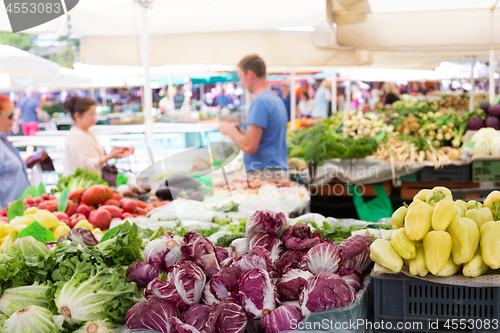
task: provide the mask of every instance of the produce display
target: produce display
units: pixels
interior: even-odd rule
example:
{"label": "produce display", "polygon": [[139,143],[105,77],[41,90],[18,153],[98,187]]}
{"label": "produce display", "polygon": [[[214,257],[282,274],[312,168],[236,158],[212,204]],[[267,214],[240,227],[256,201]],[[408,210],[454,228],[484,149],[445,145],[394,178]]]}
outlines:
{"label": "produce display", "polygon": [[498,131],[493,128],[482,128],[472,136],[471,141],[473,144],[473,152],[475,156],[500,156],[500,131]]}
{"label": "produce display", "polygon": [[[393,103],[392,107],[396,110],[423,108],[428,108],[434,111],[438,111],[441,109],[450,109],[452,108],[457,111],[469,111],[469,97],[465,95],[450,95],[444,92],[440,93],[438,92],[434,92],[428,95],[432,98],[428,100],[420,100],[413,96],[402,94],[400,100]],[[474,107],[476,108],[480,106],[481,102],[488,101],[489,95],[479,94],[474,95]],[[441,98],[434,98],[439,96]]]}
{"label": "produce display", "polygon": [[460,270],[465,277],[477,277],[486,273],[491,269],[500,269],[500,261],[498,241],[500,234],[499,220],[500,216],[500,191],[494,191],[489,194],[483,204],[473,200],[467,202],[460,200],[453,201],[451,191],[444,187],[436,187],[431,190],[421,190],[415,197],[409,206],[405,205],[394,212],[391,220],[391,224],[394,230],[383,238],[375,240],[371,246],[370,255],[373,261],[395,273],[400,272],[404,265],[408,266],[409,274],[422,277],[430,273],[436,276],[446,277],[456,275]]}

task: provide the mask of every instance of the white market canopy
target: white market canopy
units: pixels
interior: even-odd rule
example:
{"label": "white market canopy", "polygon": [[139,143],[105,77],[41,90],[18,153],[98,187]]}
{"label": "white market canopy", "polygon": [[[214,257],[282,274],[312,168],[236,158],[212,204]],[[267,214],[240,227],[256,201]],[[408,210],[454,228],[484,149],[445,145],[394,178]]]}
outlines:
{"label": "white market canopy", "polygon": [[22,77],[45,78],[49,78],[57,75],[60,67],[58,64],[35,55],[8,45],[0,45],[0,74],[4,74]]}

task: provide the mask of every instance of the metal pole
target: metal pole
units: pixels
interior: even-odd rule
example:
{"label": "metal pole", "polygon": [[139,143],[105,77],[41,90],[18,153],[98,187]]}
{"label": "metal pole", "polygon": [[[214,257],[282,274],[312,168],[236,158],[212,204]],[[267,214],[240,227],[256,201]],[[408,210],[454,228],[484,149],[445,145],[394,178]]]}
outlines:
{"label": "metal pole", "polygon": [[103,106],[107,106],[107,99],[106,92],[106,88],[101,88],[102,101],[103,105]]}
{"label": "metal pole", "polygon": [[175,109],[174,93],[173,78],[171,73],[170,72],[168,79],[168,92],[170,107],[170,111],[174,111]]}
{"label": "metal pole", "polygon": [[290,128],[291,130],[295,130],[296,109],[297,105],[296,104],[296,90],[295,86],[296,80],[296,72],[295,67],[291,67],[291,74],[290,95],[290,123],[291,121]]}
{"label": "metal pole", "polygon": [[471,60],[471,85],[470,94],[469,101],[470,99],[469,107],[469,111],[471,111],[471,113],[474,109],[474,89],[475,85],[474,70],[474,66],[476,57],[472,55]]}
{"label": "metal pole", "polygon": [[142,23],[141,33],[142,51],[142,62],[144,73],[144,83],[142,101],[143,99],[143,108],[146,144],[148,152],[148,158],[150,167],[149,178],[150,185],[155,181],[154,176],[154,160],[153,121],[151,113],[152,107],[152,91],[150,81],[150,52],[149,45],[148,18],[147,11],[149,3],[148,1],[142,1],[138,0],[137,2],[141,5]]}
{"label": "metal pole", "polygon": [[92,88],[90,90],[90,98],[94,100],[95,100],[96,96],[95,95],[95,90],[96,89]]}
{"label": "metal pole", "polygon": [[332,76],[331,94],[332,98],[331,102],[332,112],[332,116],[337,110],[337,90],[336,71],[336,67],[333,67],[332,70],[333,71]]}
{"label": "metal pole", "polygon": [[350,73],[350,69],[348,69],[346,85],[346,90],[345,88],[346,94],[346,100],[347,108],[344,109],[349,110],[350,110],[351,106],[351,86]]}
{"label": "metal pole", "polygon": [[205,105],[205,101],[204,94],[205,96],[205,91],[204,87],[205,89],[204,83],[200,83],[200,105]]}
{"label": "metal pole", "polygon": [[495,51],[490,49],[489,54],[489,102],[492,103],[495,97],[495,81],[494,77],[495,69]]}

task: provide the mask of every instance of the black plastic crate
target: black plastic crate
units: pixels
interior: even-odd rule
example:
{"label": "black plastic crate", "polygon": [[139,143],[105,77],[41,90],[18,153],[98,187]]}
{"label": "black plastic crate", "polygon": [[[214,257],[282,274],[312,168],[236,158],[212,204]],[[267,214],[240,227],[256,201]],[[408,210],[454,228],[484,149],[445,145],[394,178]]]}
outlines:
{"label": "black plastic crate", "polygon": [[[375,329],[376,332],[472,332],[500,332],[499,287],[472,287],[434,283],[399,275],[395,278],[374,278],[374,322],[385,323],[382,329]],[[454,323],[465,323],[467,326],[457,326],[457,329],[450,329]],[[397,327],[398,323],[406,323],[406,327]],[[491,323],[489,329],[485,329],[486,322]]]}
{"label": "black plastic crate", "polygon": [[472,176],[474,182],[500,182],[500,160],[476,160],[472,162],[473,169]]}
{"label": "black plastic crate", "polygon": [[420,170],[418,175],[419,181],[426,182],[460,182],[466,183],[471,181],[471,164],[467,165],[458,166],[454,165],[449,165],[439,169],[435,169],[434,167],[425,167],[421,170]]}

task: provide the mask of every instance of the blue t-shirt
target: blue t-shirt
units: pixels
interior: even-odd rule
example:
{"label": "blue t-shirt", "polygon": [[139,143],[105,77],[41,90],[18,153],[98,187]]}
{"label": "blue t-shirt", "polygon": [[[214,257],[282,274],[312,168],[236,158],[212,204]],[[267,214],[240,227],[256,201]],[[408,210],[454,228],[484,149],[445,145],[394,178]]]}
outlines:
{"label": "blue t-shirt", "polygon": [[18,106],[21,110],[22,111],[21,116],[23,123],[38,122],[38,116],[35,109],[40,107],[40,102],[37,98],[33,97],[24,97],[18,102]]}
{"label": "blue t-shirt", "polygon": [[244,161],[247,172],[253,170],[260,170],[265,168],[288,169],[286,136],[287,128],[287,111],[281,98],[275,92],[266,90],[257,95],[250,105],[247,118],[247,125],[255,125],[263,128],[262,136],[257,151],[252,155],[244,154]]}

